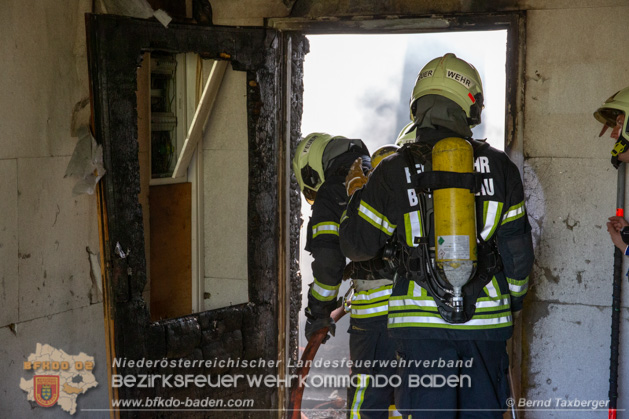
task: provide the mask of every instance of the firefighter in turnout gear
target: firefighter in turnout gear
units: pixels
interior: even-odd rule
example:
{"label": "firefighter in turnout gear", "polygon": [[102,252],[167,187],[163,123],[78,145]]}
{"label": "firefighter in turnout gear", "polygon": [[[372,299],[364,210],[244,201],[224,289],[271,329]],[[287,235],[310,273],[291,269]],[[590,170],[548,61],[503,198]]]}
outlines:
{"label": "firefighter in turnout gear", "polygon": [[612,128],[611,137],[616,140],[614,147],[611,152],[612,157],[611,160],[613,167],[618,168],[620,162],[629,162],[629,118],[626,117],[629,110],[629,86],[609,97],[602,106],[598,108],[594,115],[597,120],[603,124],[599,137],[605,134],[608,128]]}
{"label": "firefighter in turnout gear", "polygon": [[[394,405],[394,387],[390,384],[391,377],[395,375],[397,369],[391,364],[395,359],[395,342],[388,337],[387,326],[388,302],[391,294],[394,274],[387,261],[379,254],[370,260],[359,262],[351,262],[352,292],[350,308],[350,358],[352,362],[348,392],[348,419],[384,419],[400,416]],[[366,183],[368,174],[362,172],[362,159],[357,159],[349,170],[348,179],[355,179],[354,185],[347,188],[347,195],[351,196],[353,192]],[[399,147],[391,143],[380,147],[371,155],[372,171],[385,159],[396,152]],[[374,385],[377,379],[379,385]]]}
{"label": "firefighter in turnout gear", "polygon": [[329,135],[325,133],[311,133],[298,144],[293,160],[293,169],[302,192],[307,201],[312,207],[312,212],[307,229],[307,239],[305,249],[313,255],[312,270],[314,278],[308,294],[308,305],[305,311],[306,317],[305,336],[309,340],[313,333],[326,327],[330,327],[330,334],[335,335],[335,325],[329,314],[339,305],[337,300],[338,292],[346,265],[346,259],[339,248],[339,220],[347,202],[345,178],[353,161],[362,156],[365,163],[364,171],[371,169],[368,149],[361,140]]}
{"label": "firefighter in turnout gear", "polygon": [[[598,137],[604,135],[609,128],[613,128],[609,136],[616,141],[611,152],[612,156],[611,160],[613,167],[618,168],[621,162],[629,162],[629,130],[627,114],[629,111],[629,86],[617,92],[605,101],[605,103],[594,112],[594,117],[604,125]],[[615,215],[610,217],[607,223],[607,229],[614,244],[622,251],[624,255],[629,255],[629,224],[622,215]]]}
{"label": "firefighter in turnout gear", "polygon": [[[371,175],[365,186],[354,193],[341,220],[340,245],[345,255],[355,261],[366,260],[381,252],[395,266],[396,272],[388,312],[388,331],[397,344],[398,371],[403,384],[396,388],[395,403],[404,417],[439,418],[461,418],[470,417],[501,418],[509,396],[507,340],[512,334],[514,313],[521,310],[533,261],[531,230],[525,210],[523,186],[518,169],[506,154],[472,138],[471,127],[480,124],[483,105],[482,81],[475,67],[451,53],[431,61],[419,72],[410,102],[411,114],[417,142],[404,145],[397,153],[383,161]],[[435,382],[439,376],[450,380],[445,386]]]}
{"label": "firefighter in turnout gear", "polygon": [[[355,378],[348,389],[348,417],[389,418],[388,409],[393,403],[393,388],[389,386],[374,388],[371,381],[374,374],[382,375],[395,373],[394,367],[365,366],[366,362],[372,363],[376,359],[395,360],[395,347],[387,337],[386,318],[392,280],[382,278],[383,262],[379,258],[346,266],[346,258],[340,251],[338,231],[340,219],[348,200],[347,189],[361,188],[371,168],[369,153],[362,141],[321,133],[312,133],[304,138],[297,147],[293,161],[293,168],[302,192],[312,207],[312,214],[308,226],[306,248],[313,256],[312,269],[314,276],[308,295],[308,306],[305,311],[306,317],[305,335],[308,340],[317,330],[328,327],[333,335],[335,327],[329,314],[338,306],[337,298],[341,280],[352,278],[352,295],[349,299],[350,321],[350,357],[354,363],[350,372]],[[348,175],[348,171],[358,156],[361,162],[352,175]]]}

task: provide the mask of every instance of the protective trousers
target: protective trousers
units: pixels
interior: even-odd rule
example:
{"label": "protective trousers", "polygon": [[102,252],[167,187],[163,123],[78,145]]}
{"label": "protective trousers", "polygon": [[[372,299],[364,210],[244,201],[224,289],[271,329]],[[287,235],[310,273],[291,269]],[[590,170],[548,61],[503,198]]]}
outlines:
{"label": "protective trousers", "polygon": [[383,322],[379,322],[377,326],[360,324],[362,325],[350,324],[350,356],[352,363],[350,374],[350,385],[348,389],[348,419],[383,419],[399,417],[393,407],[391,417],[388,410],[393,406],[394,394],[394,388],[391,384],[391,378],[397,371],[392,365],[395,358],[395,342],[387,336],[386,317]]}
{"label": "protective trousers", "polygon": [[403,418],[433,418],[437,419],[480,418],[502,418],[507,408],[507,399],[510,395],[509,379],[508,374],[509,364],[505,341],[489,341],[414,339],[398,339],[398,373],[402,379],[402,385],[396,388],[395,403]]}

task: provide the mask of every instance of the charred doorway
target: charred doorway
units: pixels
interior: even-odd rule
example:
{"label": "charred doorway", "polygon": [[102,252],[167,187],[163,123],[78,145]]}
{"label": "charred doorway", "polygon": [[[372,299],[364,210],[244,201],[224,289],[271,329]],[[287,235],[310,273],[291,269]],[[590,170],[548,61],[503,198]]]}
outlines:
{"label": "charred doorway", "polygon": [[[521,143],[517,135],[519,100],[520,47],[518,43],[524,23],[522,15],[515,14],[508,16],[486,16],[462,20],[455,18],[439,20],[423,19],[402,19],[395,23],[382,21],[358,22],[298,22],[287,20],[278,20],[271,22],[277,27],[286,30],[299,30],[307,33],[310,49],[304,63],[304,113],[302,117],[302,137],[313,132],[325,132],[329,134],[362,139],[372,152],[382,145],[394,143],[400,130],[409,122],[409,99],[418,72],[430,59],[452,52],[476,66],[483,80],[486,99],[482,125],[474,129],[474,138],[486,139],[496,148],[505,150],[522,167]],[[318,350],[317,356],[321,362],[312,364],[320,367],[311,369],[310,374],[329,378],[329,385],[308,387],[304,394],[304,407],[320,409],[341,405],[346,393],[343,381],[334,378],[348,376],[349,345],[348,340],[349,315],[337,324],[336,335]],[[302,230],[300,238],[300,264],[302,276],[302,306],[306,307],[308,287],[313,281],[310,265],[312,261],[311,255],[303,249],[306,236],[305,228],[310,215],[310,206],[302,199]],[[305,320],[302,309],[300,316],[300,350],[306,346],[303,330]],[[516,341],[512,356],[516,365],[520,363],[519,345]],[[341,298],[349,288],[349,283],[343,283],[338,294]],[[441,24],[445,27],[441,30],[433,28]]]}

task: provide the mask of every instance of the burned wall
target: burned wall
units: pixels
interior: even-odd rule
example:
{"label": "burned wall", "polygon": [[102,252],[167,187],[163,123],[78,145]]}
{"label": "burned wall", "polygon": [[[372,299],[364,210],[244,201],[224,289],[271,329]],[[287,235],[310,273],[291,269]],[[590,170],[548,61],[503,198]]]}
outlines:
{"label": "burned wall", "polygon": [[[290,358],[297,359],[298,353],[299,313],[301,309],[301,294],[302,282],[299,265],[299,250],[300,227],[303,221],[301,217],[301,192],[294,174],[291,169],[290,200],[290,240],[291,244],[290,251],[290,334]],[[295,149],[301,137],[301,118],[303,106],[303,65],[305,57],[309,50],[308,40],[302,35],[293,34],[291,37],[292,47],[291,67],[292,66],[290,112],[291,116],[291,160]]]}

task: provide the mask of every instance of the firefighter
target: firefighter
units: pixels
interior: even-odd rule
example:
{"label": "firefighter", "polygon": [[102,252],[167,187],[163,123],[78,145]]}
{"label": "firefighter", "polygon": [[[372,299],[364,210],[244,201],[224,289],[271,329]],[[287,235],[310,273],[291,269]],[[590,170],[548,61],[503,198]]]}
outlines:
{"label": "firefighter", "polygon": [[[346,265],[346,259],[340,250],[338,239],[338,225],[348,200],[346,186],[355,187],[354,182],[362,182],[362,176],[345,181],[348,170],[357,157],[361,157],[360,175],[368,174],[371,169],[369,153],[362,141],[321,133],[312,133],[304,138],[297,147],[293,161],[293,169],[305,198],[312,206],[312,213],[308,226],[306,248],[313,256],[312,268],[314,276],[308,295],[308,305],[305,311],[306,317],[305,335],[308,340],[320,329],[327,327],[334,336],[335,325],[329,314],[338,306],[337,300],[338,292],[342,279],[352,278],[352,296],[348,298],[350,315],[350,356],[352,363],[350,385],[348,389],[348,417],[375,418],[387,418],[389,409],[393,402],[393,386],[374,387],[373,380],[376,376],[386,377],[396,373],[393,366],[374,365],[374,360],[385,359],[390,362],[395,358],[395,347],[387,337],[387,311],[392,279],[383,278],[379,273],[383,268],[383,261],[378,258],[364,262]],[[377,162],[383,159],[391,150],[379,150],[373,155]]]}
{"label": "firefighter", "polygon": [[[397,344],[398,372],[403,384],[396,388],[395,404],[404,417],[439,418],[457,418],[472,417],[501,418],[509,396],[507,340],[512,334],[514,313],[521,311],[533,262],[531,230],[525,210],[523,186],[518,169],[505,154],[482,141],[473,140],[471,128],[480,123],[483,106],[482,82],[476,68],[451,53],[430,61],[419,73],[412,93],[410,109],[417,139],[382,162],[361,188],[347,190],[352,196],[340,226],[340,245],[345,255],[355,261],[367,260],[381,251],[395,268],[393,289],[388,311],[388,331]],[[360,177],[353,165],[347,177]]]}
{"label": "firefighter", "polygon": [[[375,258],[362,262],[351,262],[352,292],[350,299],[350,327],[348,331],[350,338],[350,358],[352,362],[348,392],[348,419],[386,419],[401,417],[394,406],[394,383],[390,381],[397,371],[392,363],[395,359],[395,342],[388,337],[387,326],[388,301],[392,291],[393,273],[384,259],[380,253]],[[400,148],[394,144],[388,144],[378,148],[371,156],[372,172],[385,159],[396,152]],[[362,186],[364,179],[360,173],[350,179],[357,179],[353,184],[347,183],[350,189]]]}
{"label": "firefighter", "polygon": [[361,140],[329,135],[325,133],[311,133],[298,144],[293,160],[293,169],[302,192],[306,200],[312,207],[312,214],[308,224],[305,250],[309,251],[313,256],[312,269],[314,280],[308,292],[308,305],[305,311],[306,318],[305,335],[308,340],[318,330],[328,327],[332,336],[335,332],[335,325],[329,314],[338,306],[337,297],[347,260],[340,251],[338,239],[339,220],[347,202],[345,179],[349,168],[358,157],[362,157],[362,168],[366,173],[371,169],[369,151]]}
{"label": "firefighter", "polygon": [[625,117],[629,107],[629,86],[617,92],[605,101],[605,103],[594,112],[594,117],[604,125],[598,137],[602,137],[609,128],[613,128],[610,134],[610,137],[616,140],[614,147],[611,152],[611,163],[616,169],[621,162],[629,162],[629,136],[628,125],[629,119]]}
{"label": "firefighter", "polygon": [[[615,140],[614,148],[611,151],[611,163],[617,169],[622,162],[629,162],[629,142],[628,119],[626,115],[629,108],[629,86],[617,92],[605,101],[605,103],[594,113],[594,117],[604,125],[598,137],[602,137],[609,128],[613,128],[609,136]],[[613,242],[625,255],[629,255],[629,224],[622,216],[616,215],[609,218],[607,225],[607,229]]]}

